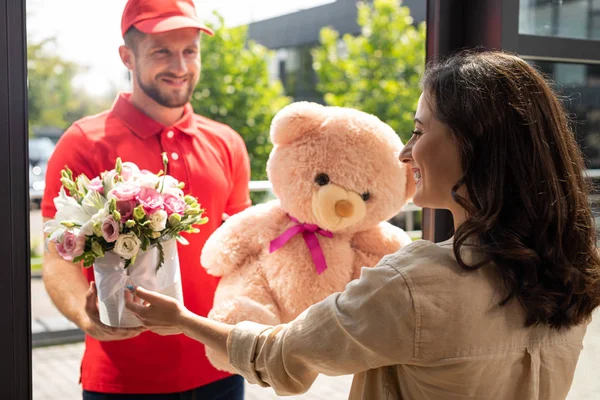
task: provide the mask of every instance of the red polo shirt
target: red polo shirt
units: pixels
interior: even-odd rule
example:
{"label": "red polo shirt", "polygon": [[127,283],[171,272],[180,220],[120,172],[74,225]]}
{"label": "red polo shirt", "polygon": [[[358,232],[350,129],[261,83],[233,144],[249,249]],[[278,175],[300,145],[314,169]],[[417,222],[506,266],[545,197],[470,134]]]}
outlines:
{"label": "red polo shirt", "polygon": [[[208,225],[201,226],[201,233],[186,236],[190,244],[186,246],[178,245],[184,301],[187,308],[198,315],[206,316],[211,308],[218,279],[207,274],[200,264],[201,249],[209,236],[220,224],[223,212],[232,215],[250,206],[248,186],[250,173],[248,156],[244,141],[237,133],[227,126],[194,114],[191,105],[187,104],[183,117],[171,127],[165,127],[147,116],[129,102],[129,94],[120,94],[110,111],[75,122],[61,137],[48,164],[45,191],[41,207],[43,217],[52,218],[56,212],[53,201],[60,189],[60,172],[66,164],[75,174],[84,173],[91,179],[102,172],[113,168],[117,157],[137,164],[140,168],[156,172],[162,169],[161,153],[166,152],[169,158],[168,173],[186,184],[184,192],[198,198],[209,219]],[[84,390],[108,393],[168,393],[189,390],[229,376],[229,374],[215,370],[206,358],[204,345],[183,335],[161,336],[146,332],[137,337],[122,341],[100,342],[88,336],[81,367],[81,379]],[[93,279],[93,268],[82,269],[88,280]]]}

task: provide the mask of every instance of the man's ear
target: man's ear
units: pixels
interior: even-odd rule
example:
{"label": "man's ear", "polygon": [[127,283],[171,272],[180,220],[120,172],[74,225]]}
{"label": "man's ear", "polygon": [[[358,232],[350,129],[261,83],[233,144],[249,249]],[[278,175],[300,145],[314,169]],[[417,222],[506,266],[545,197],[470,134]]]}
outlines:
{"label": "man's ear", "polygon": [[123,63],[130,71],[133,70],[134,62],[134,55],[132,49],[122,44],[119,48],[119,54],[121,59]]}

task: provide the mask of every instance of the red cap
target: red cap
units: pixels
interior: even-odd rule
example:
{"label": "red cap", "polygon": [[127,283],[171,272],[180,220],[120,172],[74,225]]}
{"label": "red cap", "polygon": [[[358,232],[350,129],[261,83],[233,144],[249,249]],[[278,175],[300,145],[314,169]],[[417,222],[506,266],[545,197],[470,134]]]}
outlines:
{"label": "red cap", "polygon": [[141,32],[148,34],[160,33],[183,28],[196,28],[210,35],[214,34],[212,30],[205,26],[197,17],[194,4],[191,0],[128,0],[122,16],[121,27],[123,36],[133,26]]}

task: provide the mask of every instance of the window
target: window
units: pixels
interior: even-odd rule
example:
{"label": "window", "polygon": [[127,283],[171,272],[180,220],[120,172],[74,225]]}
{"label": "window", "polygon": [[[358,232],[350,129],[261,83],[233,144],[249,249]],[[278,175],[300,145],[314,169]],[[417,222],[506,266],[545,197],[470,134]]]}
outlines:
{"label": "window", "polygon": [[600,176],[600,65],[538,61],[530,61],[536,66],[554,82],[556,89],[563,99],[564,103],[574,122],[574,129],[586,159],[587,168],[593,170],[591,174]]}
{"label": "window", "polygon": [[600,0],[520,0],[519,19],[519,33],[529,35],[559,37],[566,38],[600,40]]}

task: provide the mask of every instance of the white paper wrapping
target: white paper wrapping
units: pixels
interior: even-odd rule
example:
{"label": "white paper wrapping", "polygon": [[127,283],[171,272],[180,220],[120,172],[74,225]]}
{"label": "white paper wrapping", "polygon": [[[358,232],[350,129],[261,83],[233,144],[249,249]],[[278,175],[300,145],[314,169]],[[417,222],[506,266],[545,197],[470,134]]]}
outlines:
{"label": "white paper wrapping", "polygon": [[140,286],[149,290],[156,291],[179,300],[183,302],[183,297],[181,285],[180,270],[176,240],[173,239],[162,243],[164,254],[164,262],[160,269],[156,271],[159,259],[158,249],[154,246],[138,254],[136,261],[125,270],[124,261],[119,256],[112,252],[105,253],[104,257],[96,259],[93,266],[98,295],[98,304],[101,322],[111,327],[136,327],[141,325],[139,321],[130,311],[125,308],[124,292],[126,285]]}

